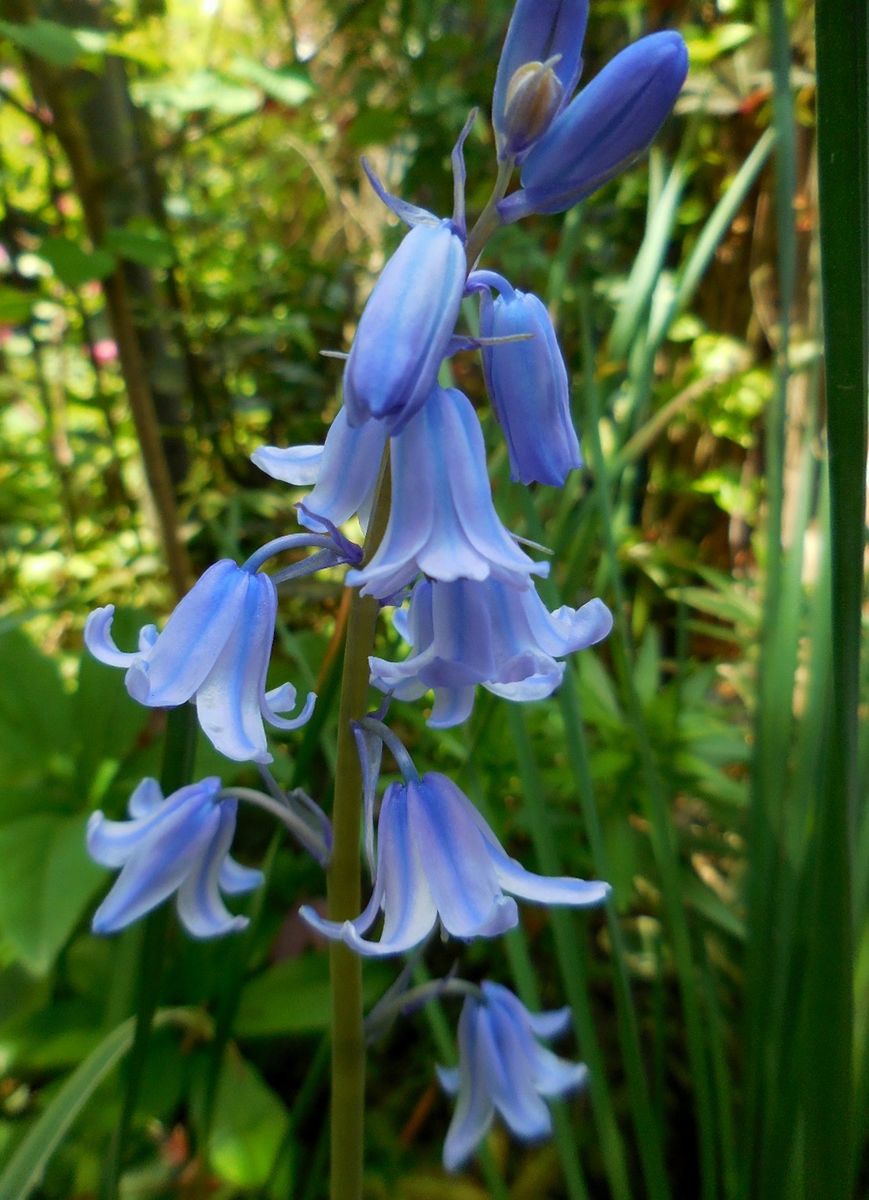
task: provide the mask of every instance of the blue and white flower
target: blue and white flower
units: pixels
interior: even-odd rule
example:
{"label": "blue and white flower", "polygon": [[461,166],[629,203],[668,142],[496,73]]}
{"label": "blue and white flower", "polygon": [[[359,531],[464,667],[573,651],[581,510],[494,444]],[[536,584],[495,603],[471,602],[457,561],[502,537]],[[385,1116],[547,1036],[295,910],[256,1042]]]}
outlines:
{"label": "blue and white flower", "polygon": [[[496,415],[507,440],[512,479],[527,485],[536,482],[562,487],[568,473],[582,464],[578,439],[572,423],[567,371],[546,306],[534,295],[515,290],[504,277],[486,270],[471,274],[468,284],[481,288],[480,332],[485,339],[531,335],[528,339],[483,346],[482,355],[485,378]],[[493,302],[490,287],[499,293]]]}
{"label": "blue and white flower", "polygon": [[519,547],[498,518],[492,501],[482,431],[470,401],[459,390],[435,387],[424,406],[390,442],[392,494],[389,520],[380,546],[366,567],[348,572],[347,583],[381,599],[395,595],[421,573],[438,580],[496,578],[520,588],[527,587],[531,574],[546,575],[549,564],[533,562]]}
{"label": "blue and white flower", "polygon": [[481,984],[481,999],[470,995],[464,1003],[458,1026],[459,1067],[437,1069],[443,1089],[458,1100],[444,1145],[443,1162],[448,1171],[456,1171],[470,1157],[491,1128],[496,1110],[516,1137],[524,1141],[538,1141],[552,1135],[551,1113],[545,1101],[573,1093],[587,1083],[586,1065],[559,1058],[538,1040],[554,1038],[565,1032],[570,1022],[570,1009],[532,1015],[511,991],[488,980]]}
{"label": "blue and white flower", "polygon": [[647,35],[618,54],[566,107],[530,149],[521,167],[521,188],[497,204],[502,221],[509,223],[532,213],[555,213],[565,211],[608,181],[645,152],[672,108],[684,82],[688,66],[687,48],[680,34],[670,31]]}
{"label": "blue and white flower", "polygon": [[87,848],[93,860],[109,868],[121,868],[120,875],[93,917],[92,928],[98,934],[113,934],[148,913],[174,893],[179,920],[195,938],[210,938],[245,928],[248,918],[228,912],[220,893],[241,894],[255,889],[263,882],[262,872],[239,865],[229,854],[236,823],[237,800],[221,797],[221,780],[212,776],[180,789],[164,799],[158,781],[148,778],[140,782],[128,803],[129,821],[113,821],[98,811],[91,814],[87,831]]}
{"label": "blue and white flower", "polygon": [[[529,872],[507,854],[476,808],[454,783],[442,774],[431,772],[387,787],[378,822],[377,862],[373,893],[362,915],[342,923],[324,919],[309,907],[300,908],[300,915],[315,929],[331,939],[340,940],[364,956],[375,957],[404,953],[426,939],[439,919],[445,933],[461,939],[496,936],[518,924],[518,911],[513,895],[537,903],[584,907],[602,904],[610,892],[609,884],[566,877],[549,878]],[[383,910],[384,922],[381,938],[375,942],[364,937]]]}
{"label": "blue and white flower", "polygon": [[612,615],[600,599],[592,599],[577,609],[566,605],[550,613],[533,587],[520,590],[495,580],[436,583],[423,579],[414,586],[408,610],[397,610],[393,621],[402,638],[410,644],[412,654],[400,663],[371,657],[371,681],[375,686],[401,700],[416,699],[431,689],[436,697],[429,724],[440,729],[463,723],[472,711],[477,684],[510,701],[534,701],[551,695],[562,681],[565,664],[556,660],[601,641],[612,629]]}
{"label": "blue and white flower", "polygon": [[266,693],[265,682],[275,627],[277,596],[274,581],[266,574],[223,559],[210,567],[175,609],[161,634],[150,624],[140,630],[138,651],[122,652],[112,639],[113,604],[98,608],[88,618],[84,632],[86,646],[99,661],[126,669],[125,685],[132,698],[149,707],[174,707],[194,698],[200,726],[218,750],[232,760],[270,762],[263,721],[283,730],[294,730],[310,720],[316,697],[311,692],[299,713],[291,719],[278,714],[292,711],[296,703],[296,689],[287,683]]}

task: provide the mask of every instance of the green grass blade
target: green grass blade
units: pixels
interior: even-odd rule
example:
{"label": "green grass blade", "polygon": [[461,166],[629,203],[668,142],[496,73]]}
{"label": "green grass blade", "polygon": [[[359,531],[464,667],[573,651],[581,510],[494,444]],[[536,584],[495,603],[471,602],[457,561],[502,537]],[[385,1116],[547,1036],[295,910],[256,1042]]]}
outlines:
{"label": "green grass blade", "polygon": [[824,782],[818,804],[813,844],[813,914],[805,992],[806,1076],[805,1167],[806,1193],[813,1200],[846,1200],[852,1193],[853,1085],[852,868],[853,824],[857,807],[857,734],[865,504],[867,337],[867,200],[867,12],[864,0],[819,0],[816,15],[820,219],[829,463],[832,624],[832,683]]}
{"label": "green grass blade", "polygon": [[[48,1162],[95,1091],[129,1051],[134,1042],[136,1018],[129,1018],[109,1033],[65,1082],[25,1136],[0,1176],[0,1200],[26,1200],[39,1185]],[[166,1009],[154,1014],[154,1027],[177,1022],[193,1027],[202,1021],[202,1015],[186,1009]]]}

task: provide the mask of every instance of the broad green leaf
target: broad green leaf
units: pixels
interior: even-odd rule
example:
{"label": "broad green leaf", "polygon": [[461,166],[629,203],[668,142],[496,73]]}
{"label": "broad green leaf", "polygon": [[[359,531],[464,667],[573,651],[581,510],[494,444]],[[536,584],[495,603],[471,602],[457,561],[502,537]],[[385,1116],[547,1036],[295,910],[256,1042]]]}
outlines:
{"label": "broad green leaf", "polygon": [[88,857],[85,848],[85,817],[44,813],[28,817],[23,817],[0,826],[0,930],[23,964],[36,974],[47,972],[105,875]]}
{"label": "broad green leaf", "polygon": [[62,237],[45,237],[40,244],[39,255],[48,262],[61,282],[72,288],[93,280],[105,279],[115,268],[116,260],[113,255],[102,249],[86,250],[76,242]]}
{"label": "broad green leaf", "polygon": [[217,1089],[212,1126],[209,1141],[209,1156],[212,1167],[229,1183],[241,1187],[261,1187],[266,1183],[287,1129],[288,1115],[284,1105],[252,1066],[241,1056],[236,1047],[229,1045]]}
{"label": "broad green leaf", "polygon": [[[71,749],[73,741],[72,707],[56,664],[41,652],[21,630],[11,630],[0,637],[0,760],[6,771],[6,781],[21,782],[22,770],[29,774],[37,770],[42,778],[52,769],[54,760]],[[0,795],[0,815],[8,809]]]}
{"label": "broad green leaf", "polygon": [[121,258],[152,268],[167,268],[173,264],[175,257],[174,249],[171,240],[160,230],[154,226],[129,226],[122,228],[113,228],[108,231],[103,244],[106,249]]}
{"label": "broad green leaf", "polygon": [[22,49],[58,67],[71,67],[85,54],[103,51],[107,36],[95,30],[76,30],[50,20],[37,19],[26,24],[0,21],[0,32]]}
{"label": "broad green leaf", "polygon": [[297,107],[309,99],[316,89],[314,83],[303,69],[296,67],[273,69],[253,60],[240,57],[234,60],[229,69],[229,74],[238,79],[257,85],[269,97],[290,107]]}

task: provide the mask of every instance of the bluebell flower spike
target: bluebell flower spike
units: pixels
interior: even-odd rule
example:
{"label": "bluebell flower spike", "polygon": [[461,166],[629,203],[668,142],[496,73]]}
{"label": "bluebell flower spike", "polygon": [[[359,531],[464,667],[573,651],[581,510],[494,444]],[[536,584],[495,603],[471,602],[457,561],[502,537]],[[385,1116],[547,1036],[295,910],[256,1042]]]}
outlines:
{"label": "bluebell flower spike", "polygon": [[422,579],[415,585],[408,609],[395,612],[394,626],[413,651],[404,661],[394,662],[373,656],[370,661],[372,685],[400,700],[416,699],[432,689],[436,700],[428,723],[437,729],[462,723],[471,714],[477,684],[510,701],[532,701],[550,696],[563,680],[564,662],[556,661],[605,639],[612,627],[612,614],[596,597],[577,609],[565,605],[550,613],[533,587],[521,590],[495,580],[480,582],[465,580],[443,583]]}
{"label": "bluebell flower spike", "polygon": [[108,934],[119,931],[154,909],[174,893],[179,920],[195,938],[209,938],[244,929],[248,918],[229,913],[220,895],[249,893],[263,882],[262,873],[238,863],[228,855],[235,830],[237,802],[220,796],[221,780],[210,777],[180,789],[164,799],[156,779],[145,779],[134,792],[128,804],[129,821],[109,821],[102,812],[94,812],[88,821],[87,849],[96,862],[111,868],[121,868],[120,875],[93,917],[92,927],[95,933]]}
{"label": "bluebell flower spike", "polygon": [[688,72],[687,46],[679,33],[670,31],[647,35],[621,52],[574,98],[530,149],[521,167],[521,188],[497,204],[501,221],[508,223],[533,213],[556,213],[565,211],[607,182],[645,152],[674,105]]}
{"label": "bluebell flower spike", "polygon": [[570,1013],[533,1014],[504,986],[486,980],[481,986],[481,997],[467,996],[458,1024],[459,1068],[438,1068],[438,1076],[444,1090],[458,1100],[444,1145],[443,1162],[448,1171],[456,1171],[469,1159],[490,1129],[497,1111],[513,1134],[522,1141],[537,1141],[551,1135],[552,1117],[544,1100],[565,1096],[579,1089],[587,1082],[587,1067],[558,1057],[538,1041],[562,1032]]}
{"label": "bluebell flower spike", "polygon": [[131,697],[149,707],[173,707],[194,699],[201,727],[217,749],[227,757],[239,761],[271,762],[263,721],[285,730],[294,730],[309,721],[316,698],[312,692],[295,717],[280,716],[296,707],[296,690],[288,683],[266,693],[265,684],[275,625],[277,598],[275,584],[268,575],[241,567],[230,560],[222,560],[210,567],[175,609],[161,634],[152,625],[142,628],[137,652],[123,652],[115,645],[111,633],[114,605],[108,605],[91,612],[85,627],[85,643],[94,657],[106,664],[126,668],[125,684]]}
{"label": "bluebell flower spike", "polygon": [[[481,290],[480,333],[487,338],[504,338],[523,334],[532,335],[526,340],[484,346],[482,352],[485,379],[496,415],[507,441],[512,479],[527,485],[535,482],[562,487],[570,471],[582,465],[579,443],[571,418],[568,375],[552,323],[544,304],[535,295],[514,289],[505,278],[491,271],[477,271],[470,275],[468,284]],[[494,287],[498,294],[493,302],[491,291]]]}
{"label": "bluebell flower spike", "polygon": [[[507,854],[470,800],[444,775],[431,771],[417,780],[390,784],[384,796],[378,826],[377,868],[372,896],[361,916],[341,923],[326,920],[307,905],[299,913],[315,930],[334,940],[339,940],[366,957],[380,957],[406,952],[430,935],[438,920],[446,934],[463,939],[497,936],[519,923],[514,896],[536,903],[587,907],[602,904],[610,894],[609,884],[566,877],[549,878],[529,872]],[[364,937],[383,909],[383,931],[378,941]]]}
{"label": "bluebell flower spike", "polygon": [[271,446],[261,447],[251,455],[252,461],[270,477],[295,486],[315,485],[304,499],[304,508],[299,510],[300,524],[315,529],[341,526],[357,514],[365,526],[372,502],[388,434],[383,422],[369,420],[352,428],[348,422],[346,410],[341,408],[328,431],[324,446],[301,446],[282,449]]}
{"label": "bluebell flower spike", "polygon": [[400,436],[392,438],[390,459],[392,502],[388,524],[375,555],[364,568],[348,572],[346,583],[380,599],[396,594],[420,573],[439,580],[498,578],[519,588],[527,587],[531,575],[547,575],[549,564],[535,562],[522,552],[501,523],[494,508],[486,466],[485,447],[479,422],[470,402],[458,389],[434,388],[422,410],[407,425]]}
{"label": "bluebell flower spike", "polygon": [[[498,67],[493,98],[492,116],[500,161],[513,156],[520,160],[523,153],[542,134],[570,97],[579,78],[582,65],[581,53],[588,16],[588,0],[518,0],[513,12]],[[543,77],[536,86],[548,94],[535,96],[532,103],[524,106],[523,120],[516,117],[517,72],[521,72],[530,64],[547,67],[557,87]],[[546,102],[550,94],[556,103]]]}

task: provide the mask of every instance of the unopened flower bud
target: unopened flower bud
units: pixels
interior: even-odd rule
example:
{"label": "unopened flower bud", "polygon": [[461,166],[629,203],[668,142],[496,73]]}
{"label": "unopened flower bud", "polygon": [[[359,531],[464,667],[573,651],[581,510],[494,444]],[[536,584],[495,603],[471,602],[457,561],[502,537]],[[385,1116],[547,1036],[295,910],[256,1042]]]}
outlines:
{"label": "unopened flower bud", "polygon": [[[546,129],[573,92],[581,71],[581,52],[588,12],[588,0],[517,0],[508,30],[498,67],[492,105],[492,117],[500,162],[512,156],[520,162],[526,150]],[[516,145],[515,132],[524,135],[530,127],[536,130],[531,137],[521,137],[522,150]],[[548,78],[539,97],[537,93],[543,74],[554,76],[554,80]],[[556,94],[553,81],[560,86]],[[530,96],[525,98],[526,89],[530,89]]]}
{"label": "unopened flower bud", "polygon": [[524,64],[515,71],[508,85],[504,120],[504,155],[513,156],[519,154],[544,133],[559,110],[563,94],[563,87],[553,69],[553,64],[558,59],[552,59],[545,63],[535,61]]}

